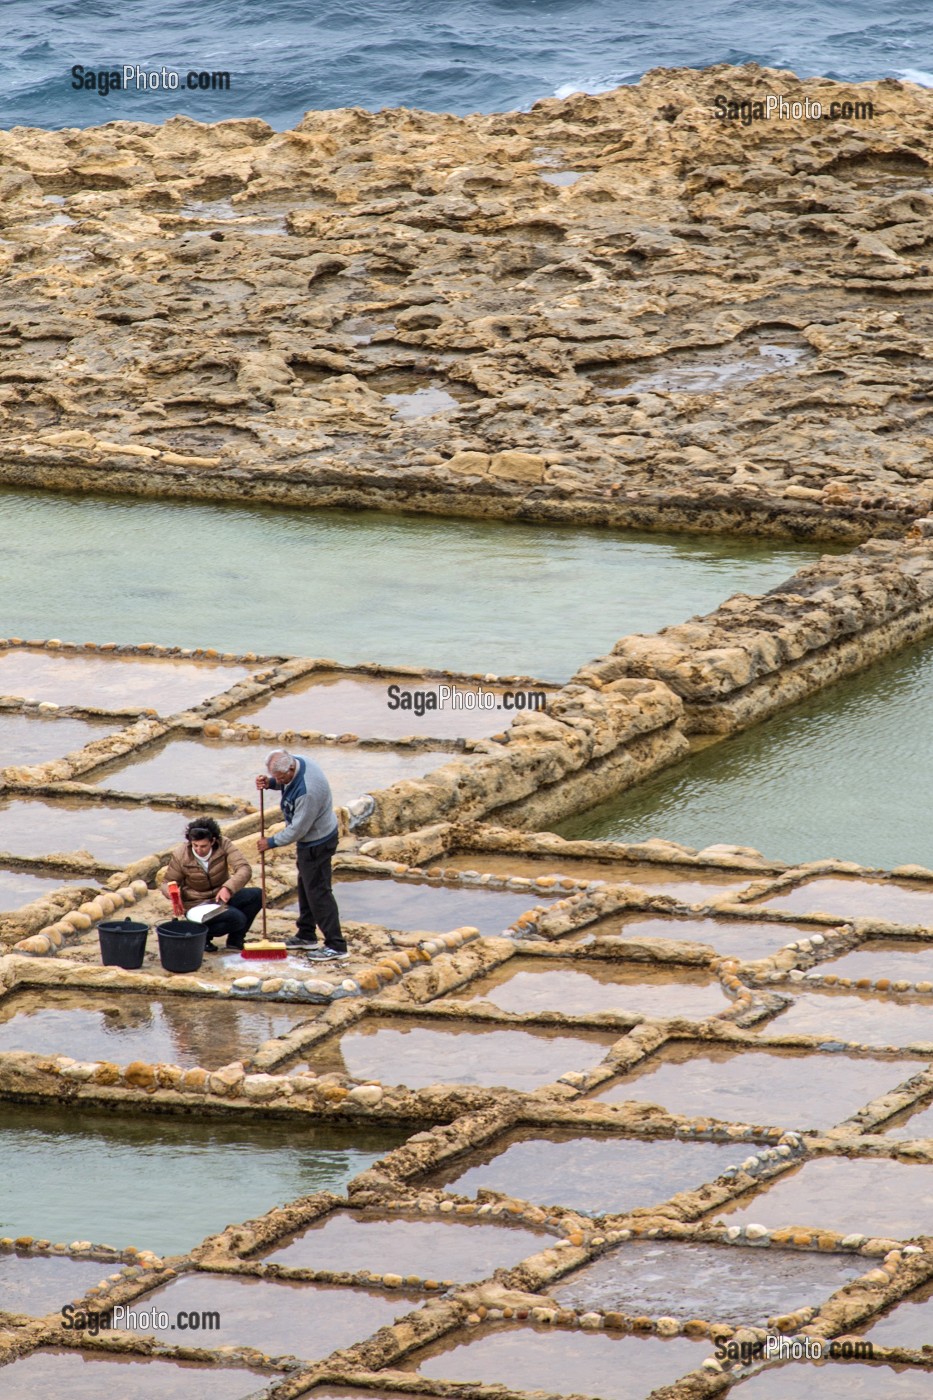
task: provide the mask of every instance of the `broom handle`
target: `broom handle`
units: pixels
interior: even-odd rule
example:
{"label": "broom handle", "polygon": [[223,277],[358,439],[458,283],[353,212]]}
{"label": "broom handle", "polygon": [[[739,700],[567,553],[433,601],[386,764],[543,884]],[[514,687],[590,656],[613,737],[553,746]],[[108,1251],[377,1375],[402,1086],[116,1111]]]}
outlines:
{"label": "broom handle", "polygon": [[[267,917],[265,852],[264,850],[260,852],[261,880],[262,912],[262,937],[265,942],[267,938]],[[260,788],[260,827],[261,835],[264,839],[265,833],[264,802],[264,789]]]}

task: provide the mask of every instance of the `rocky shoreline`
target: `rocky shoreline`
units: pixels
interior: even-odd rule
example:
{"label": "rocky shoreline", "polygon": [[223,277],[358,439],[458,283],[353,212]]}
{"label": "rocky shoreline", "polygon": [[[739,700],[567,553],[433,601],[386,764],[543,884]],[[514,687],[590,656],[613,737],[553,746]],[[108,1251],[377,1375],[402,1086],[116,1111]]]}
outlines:
{"label": "rocky shoreline", "polygon": [[[861,540],[871,533],[896,536],[930,508],[930,364],[931,116],[927,90],[890,79],[854,88],[768,69],[718,67],[703,72],[663,69],[612,93],[538,102],[530,112],[459,118],[403,110],[310,112],[295,130],[278,134],[259,119],[203,125],[186,118],[67,131],[14,130],[0,135],[4,213],[0,258],[2,483],[60,489],[375,508]],[[725,90],[739,102],[777,91],[824,104],[854,95],[872,105],[871,121],[722,120],[714,101]]]}

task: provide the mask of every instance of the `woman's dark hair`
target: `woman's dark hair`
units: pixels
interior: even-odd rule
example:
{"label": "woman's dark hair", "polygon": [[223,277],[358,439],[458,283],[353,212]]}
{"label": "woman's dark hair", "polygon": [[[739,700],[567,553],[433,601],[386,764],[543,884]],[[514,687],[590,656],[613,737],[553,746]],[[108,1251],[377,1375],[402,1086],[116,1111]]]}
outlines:
{"label": "woman's dark hair", "polygon": [[214,818],[202,818],[191,821],[186,828],[185,837],[186,841],[210,839],[217,845],[222,839],[219,826]]}

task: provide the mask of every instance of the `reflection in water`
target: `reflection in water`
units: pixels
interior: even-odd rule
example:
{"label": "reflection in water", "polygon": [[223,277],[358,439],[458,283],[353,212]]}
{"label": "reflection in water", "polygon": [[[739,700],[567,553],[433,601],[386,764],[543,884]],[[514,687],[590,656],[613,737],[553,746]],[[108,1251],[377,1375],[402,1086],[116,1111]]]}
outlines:
{"label": "reflection in water", "polygon": [[542,959],[529,960],[517,958],[463,990],[450,994],[455,998],[482,999],[507,1012],[559,1011],[567,1015],[583,1015],[601,1012],[627,1013],[661,1018],[674,1016],[701,1019],[727,1011],[730,1005],[717,978],[708,973],[683,968],[655,968],[645,964],[587,961],[584,965],[551,967]]}
{"label": "reflection in water", "polygon": [[133,1060],[215,1069],[237,1060],[247,1060],[265,1040],[286,1032],[308,1015],[306,1008],[270,1003],[240,1003],[227,998],[206,999],[179,995],[151,999],[125,994],[82,993],[64,989],[20,990],[0,1003],[0,1051],[23,1050],[125,1064]]}
{"label": "reflection in water", "polygon": [[403,1084],[414,1090],[438,1083],[504,1086],[528,1091],[554,1080],[566,1072],[589,1070],[602,1060],[616,1036],[583,1031],[573,1035],[544,1030],[496,1030],[465,1021],[454,1023],[421,1023],[372,1016],[354,1028],[315,1046],[309,1060],[316,1073],[339,1072],[360,1080],[377,1079],[386,1084]]}

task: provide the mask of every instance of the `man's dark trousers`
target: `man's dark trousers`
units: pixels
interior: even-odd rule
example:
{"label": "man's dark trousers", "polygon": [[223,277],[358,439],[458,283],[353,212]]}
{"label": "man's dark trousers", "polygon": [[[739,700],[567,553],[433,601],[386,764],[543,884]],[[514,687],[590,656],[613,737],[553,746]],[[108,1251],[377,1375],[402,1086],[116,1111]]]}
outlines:
{"label": "man's dark trousers", "polygon": [[347,952],[347,945],[341,931],[338,907],[332,889],[332,858],[338,846],[338,830],[321,843],[297,845],[297,861],[299,908],[297,932],[300,937],[311,942],[317,942],[316,928],[321,928],[326,946],[340,953]]}
{"label": "man's dark trousers", "polygon": [[209,939],[214,940],[226,936],[228,947],[243,947],[245,936],[261,907],[262,901],[261,891],[257,888],[249,887],[236,892],[231,897],[223,913],[217,915],[205,925]]}

